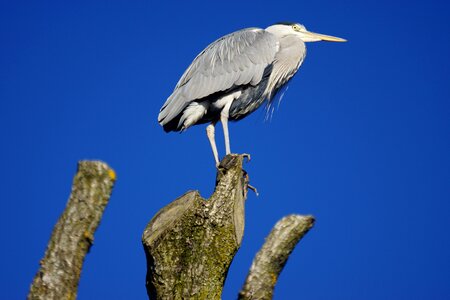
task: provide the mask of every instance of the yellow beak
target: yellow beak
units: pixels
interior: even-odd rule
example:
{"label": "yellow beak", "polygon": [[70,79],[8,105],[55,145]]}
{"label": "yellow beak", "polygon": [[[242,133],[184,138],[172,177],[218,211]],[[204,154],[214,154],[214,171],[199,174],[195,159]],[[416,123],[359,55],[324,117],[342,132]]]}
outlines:
{"label": "yellow beak", "polygon": [[345,42],[348,40],[341,38],[327,35],[311,32],[308,31],[307,34],[314,38],[318,40],[328,41],[335,42]]}

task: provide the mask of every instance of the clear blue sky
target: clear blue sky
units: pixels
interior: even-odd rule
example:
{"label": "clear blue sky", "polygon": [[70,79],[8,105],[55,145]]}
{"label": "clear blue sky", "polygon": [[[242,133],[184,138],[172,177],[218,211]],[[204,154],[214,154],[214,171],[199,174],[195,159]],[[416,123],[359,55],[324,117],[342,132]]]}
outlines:
{"label": "clear blue sky", "polygon": [[[232,151],[252,153],[253,160],[245,166],[261,195],[257,198],[251,193],[246,205],[247,219],[243,244],[231,267],[223,296],[234,300],[254,256],[273,225],[280,218],[290,213],[313,214],[317,219],[316,226],[296,248],[281,276],[275,292],[275,299],[344,299],[450,299],[450,10],[447,1],[260,1],[154,1],[53,1],[3,1],[0,5],[0,198],[1,258],[0,299],[24,299],[45,250],[52,228],[65,206],[78,159],[100,159],[111,165],[118,173],[118,181],[91,250],[85,262],[79,289],[79,299],[146,299],[145,280],[145,259],[140,240],[144,227],[159,209],[189,189],[199,189],[206,198],[212,191],[215,173],[213,158],[202,126],[193,127],[183,134],[165,134],[156,121],[159,109],[194,56],[216,38],[238,29],[252,26],[265,27],[277,21],[291,20],[303,23],[310,30],[348,38],[347,44],[318,43],[308,44],[308,55],[298,74],[293,80],[271,122],[264,122],[264,111],[258,111],[246,119],[230,126]],[[223,153],[222,134],[218,133],[219,150]]]}

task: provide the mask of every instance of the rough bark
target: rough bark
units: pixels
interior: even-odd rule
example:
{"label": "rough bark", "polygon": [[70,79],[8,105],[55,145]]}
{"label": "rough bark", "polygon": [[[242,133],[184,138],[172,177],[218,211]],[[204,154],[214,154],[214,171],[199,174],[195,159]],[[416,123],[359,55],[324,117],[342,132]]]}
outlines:
{"label": "rough bark", "polygon": [[145,229],[142,240],[147,259],[147,272],[146,287],[150,299],[220,299],[225,278],[232,260],[241,243],[244,229],[244,204],[247,194],[248,178],[242,168],[243,157],[239,155],[227,155],[219,166],[215,190],[212,196],[206,200],[200,196],[199,191],[191,191],[180,197],[159,211],[153,218]]}
{"label": "rough bark", "polygon": [[115,172],[104,163],[96,161],[81,161],[78,165],[78,171],[74,178],[71,195],[64,211],[54,228],[44,257],[40,262],[41,267],[35,276],[27,299],[76,299],[78,284],[84,258],[93,243],[95,230],[98,226],[104,210],[109,200],[115,179]]}
{"label": "rough bark", "polygon": [[290,215],[278,221],[267,238],[263,246],[257,254],[253,262],[245,283],[239,295],[239,299],[247,300],[254,299],[272,299],[273,291],[279,275],[286,263],[289,256],[299,241],[309,230],[314,224],[314,218],[310,216]]}

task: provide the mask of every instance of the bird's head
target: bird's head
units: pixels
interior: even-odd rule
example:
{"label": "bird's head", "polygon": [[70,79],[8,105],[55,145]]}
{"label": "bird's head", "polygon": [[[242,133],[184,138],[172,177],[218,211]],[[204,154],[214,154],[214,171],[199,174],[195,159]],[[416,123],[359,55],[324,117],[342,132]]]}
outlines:
{"label": "bird's head", "polygon": [[346,40],[341,38],[322,34],[311,32],[306,29],[302,24],[297,23],[283,22],[275,24],[267,28],[265,30],[278,36],[284,36],[293,35],[297,36],[304,42],[328,41],[335,42],[346,42]]}

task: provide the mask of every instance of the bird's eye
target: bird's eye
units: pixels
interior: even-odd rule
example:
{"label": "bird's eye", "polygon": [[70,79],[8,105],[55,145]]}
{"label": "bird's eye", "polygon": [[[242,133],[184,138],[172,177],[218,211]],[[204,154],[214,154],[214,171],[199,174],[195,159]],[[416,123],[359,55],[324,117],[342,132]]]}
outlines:
{"label": "bird's eye", "polygon": [[301,28],[297,25],[293,25],[292,27],[295,31],[299,31],[300,29]]}

